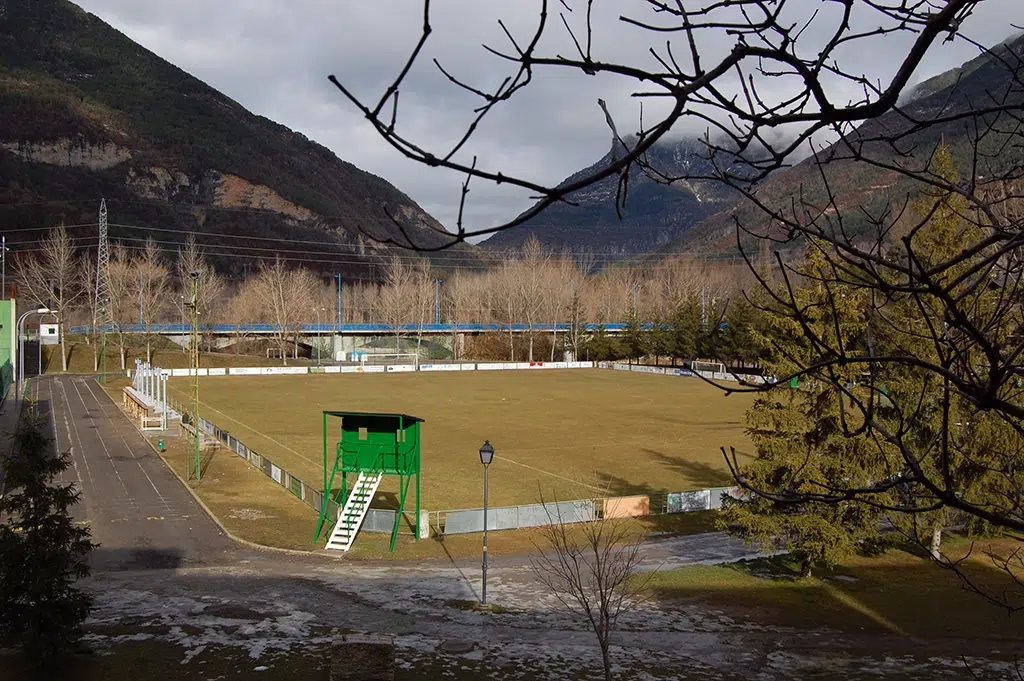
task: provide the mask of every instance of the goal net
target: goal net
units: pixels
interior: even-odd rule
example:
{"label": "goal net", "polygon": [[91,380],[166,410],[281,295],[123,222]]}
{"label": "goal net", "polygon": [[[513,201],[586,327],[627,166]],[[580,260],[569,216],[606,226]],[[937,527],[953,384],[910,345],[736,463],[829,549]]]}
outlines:
{"label": "goal net", "polygon": [[723,363],[715,361],[705,361],[697,360],[692,363],[692,369],[697,372],[716,373],[725,373],[726,369]]}
{"label": "goal net", "polygon": [[418,369],[419,357],[418,353],[360,353],[359,358],[359,366],[386,365],[410,365]]}

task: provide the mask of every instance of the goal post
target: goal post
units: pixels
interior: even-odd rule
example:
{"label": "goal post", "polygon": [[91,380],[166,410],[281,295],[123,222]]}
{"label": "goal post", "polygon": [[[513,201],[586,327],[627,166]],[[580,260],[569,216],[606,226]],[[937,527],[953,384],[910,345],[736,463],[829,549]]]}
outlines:
{"label": "goal post", "polygon": [[718,361],[694,360],[691,365],[693,370],[697,372],[708,373],[726,373],[726,369],[724,364]]}
{"label": "goal post", "polygon": [[360,367],[379,365],[412,365],[417,371],[419,368],[419,357],[418,353],[359,353],[359,363]]}

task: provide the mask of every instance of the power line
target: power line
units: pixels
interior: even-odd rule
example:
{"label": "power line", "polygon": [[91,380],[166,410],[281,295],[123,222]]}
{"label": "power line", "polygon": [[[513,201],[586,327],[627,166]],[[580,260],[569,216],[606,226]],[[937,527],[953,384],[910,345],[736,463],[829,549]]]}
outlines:
{"label": "power line", "polygon": [[[339,256],[350,255],[362,258],[382,258],[388,260],[396,258],[403,261],[418,262],[424,260],[424,255],[394,253],[389,251],[367,254],[361,253],[358,246],[334,242],[276,237],[268,237],[183,230],[118,223],[109,223],[110,227],[220,239],[228,239],[265,242],[277,245],[313,245],[321,247],[315,251],[295,249],[288,249],[289,254],[334,255],[324,252],[324,248],[344,250]],[[481,256],[452,254],[445,257],[443,263],[446,267],[459,262],[466,263],[474,269],[479,269],[487,264],[481,260],[496,262],[513,262],[520,259],[510,255],[497,252],[483,252]],[[550,254],[545,258],[551,262],[577,262],[590,259],[596,265],[624,263],[624,259],[613,254],[594,253],[577,256],[563,256]],[[686,252],[664,256],[719,262],[743,260],[742,256],[709,251],[705,252]],[[269,246],[264,248],[249,246],[230,246],[215,244],[202,244],[203,248],[227,248],[260,251],[272,250]],[[363,260],[353,261],[290,258],[289,260],[322,263],[355,264],[366,264]],[[46,231],[59,227],[55,225],[50,227],[22,228],[4,232],[35,231]],[[65,229],[97,226],[97,223],[82,223],[74,225],[64,225]],[[140,237],[117,236],[114,240],[146,241]],[[37,244],[35,240],[11,242],[12,246]],[[181,246],[180,242],[153,240],[158,244]],[[661,264],[645,265],[644,269],[665,267]],[[87,240],[93,237],[69,237],[73,240]],[[39,249],[17,249],[23,251]]]}

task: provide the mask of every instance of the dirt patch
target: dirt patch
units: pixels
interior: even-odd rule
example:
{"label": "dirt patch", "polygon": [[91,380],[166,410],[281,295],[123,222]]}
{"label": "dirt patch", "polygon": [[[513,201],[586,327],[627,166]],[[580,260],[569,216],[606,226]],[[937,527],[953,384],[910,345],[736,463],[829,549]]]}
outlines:
{"label": "dirt patch", "polygon": [[272,519],[278,516],[268,513],[260,509],[244,508],[232,509],[228,514],[227,517],[232,519],[254,521]]}

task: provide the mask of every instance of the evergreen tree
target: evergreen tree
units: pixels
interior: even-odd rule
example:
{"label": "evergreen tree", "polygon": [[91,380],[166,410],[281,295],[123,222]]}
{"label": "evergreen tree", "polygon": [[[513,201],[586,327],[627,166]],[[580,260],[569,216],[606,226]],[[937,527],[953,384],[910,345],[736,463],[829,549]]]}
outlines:
{"label": "evergreen tree", "polygon": [[672,354],[685,362],[691,361],[697,357],[698,343],[701,330],[701,317],[699,303],[691,296],[680,305],[673,316],[672,325]]}
{"label": "evergreen tree", "polygon": [[[911,287],[893,278],[883,305],[866,297],[881,294],[840,277],[817,243],[811,239],[803,269],[805,284],[794,291],[806,329],[790,314],[774,314],[768,304],[759,335],[770,350],[766,363],[769,373],[781,378],[826,360],[840,347],[845,356],[910,357],[916,362],[855,362],[831,364],[825,369],[808,371],[799,386],[778,397],[778,390],[759,398],[748,413],[748,430],[757,449],[754,460],[741,466],[743,480],[766,495],[728,503],[722,521],[731,531],[766,546],[780,539],[808,571],[815,564],[829,565],[876,534],[880,508],[893,510],[886,518],[938,558],[943,527],[950,520],[933,487],[920,480],[946,480],[958,496],[994,506],[1018,492],[1007,472],[1019,466],[1020,438],[1013,425],[983,404],[973,404],[951,388],[947,377],[919,366],[918,360],[947,369],[986,372],[984,351],[957,335],[956,321],[942,318],[940,296],[961,297],[967,309],[983,318],[1005,303],[1005,291],[963,277],[969,262],[936,270],[932,288]],[[976,226],[963,219],[968,207],[956,192],[936,192],[912,206],[916,217],[903,243],[896,242],[886,257],[899,264],[913,245],[914,261],[904,265],[925,271],[958,255],[963,244],[977,241]],[[958,182],[948,150],[939,148],[931,171],[951,184]],[[860,502],[847,501],[833,491],[874,487],[879,490]],[[990,529],[978,520],[973,531]],[[907,514],[899,508],[929,509]]]}
{"label": "evergreen tree", "polygon": [[91,542],[89,528],[74,525],[70,509],[82,496],[73,483],[61,484],[55,479],[72,464],[68,453],[53,453],[53,440],[45,436],[43,420],[30,410],[18,430],[13,451],[4,464],[8,491],[0,501],[0,639],[5,645],[18,645],[33,662],[48,662],[77,642],[82,633],[82,625],[91,608],[92,596],[75,587],[75,581],[90,574],[87,557],[95,545]]}
{"label": "evergreen tree", "polygon": [[720,357],[725,360],[737,360],[746,365],[754,364],[762,358],[762,352],[756,330],[757,316],[757,310],[742,296],[730,302],[725,318],[726,327],[722,329],[721,338],[721,344],[719,348]]}
{"label": "evergreen tree", "polygon": [[618,340],[609,336],[603,323],[599,323],[591,336],[586,343],[584,347],[586,357],[591,361],[606,361],[618,359],[625,355]]}
{"label": "evergreen tree", "polygon": [[633,317],[627,324],[622,339],[622,346],[625,351],[627,356],[631,361],[638,360],[647,353],[647,339],[637,318]]}
{"label": "evergreen tree", "polygon": [[[776,391],[758,398],[747,414],[747,431],[756,447],[755,457],[741,468],[744,480],[756,489],[772,491],[774,499],[757,495],[745,500],[727,499],[719,526],[770,551],[782,547],[800,562],[802,576],[809,576],[813,567],[829,567],[866,543],[872,543],[878,534],[879,514],[873,507],[855,502],[825,503],[810,501],[789,502],[785,499],[822,493],[830,482],[847,485],[866,484],[877,471],[873,467],[872,445],[864,438],[848,437],[841,413],[845,407],[825,383],[810,381],[780,396]],[[816,332],[844,343],[856,343],[864,334],[865,316],[856,291],[852,289],[835,301],[817,286],[796,291]],[[791,319],[782,316],[769,318],[765,331],[778,348],[769,361],[769,371],[782,377],[794,370],[796,358],[804,359],[814,350],[801,342],[804,337]],[[826,266],[825,261],[811,248],[805,265],[808,273]]]}
{"label": "evergreen tree", "polygon": [[671,325],[658,318],[656,318],[649,329],[644,334],[645,340],[644,344],[647,354],[652,355],[655,359],[655,363],[658,364],[661,357],[672,356],[672,347],[673,333]]}

